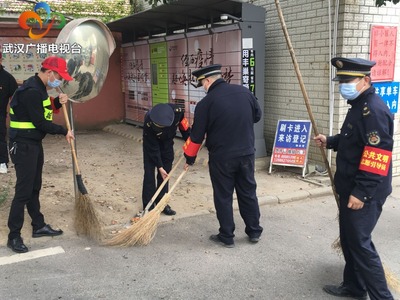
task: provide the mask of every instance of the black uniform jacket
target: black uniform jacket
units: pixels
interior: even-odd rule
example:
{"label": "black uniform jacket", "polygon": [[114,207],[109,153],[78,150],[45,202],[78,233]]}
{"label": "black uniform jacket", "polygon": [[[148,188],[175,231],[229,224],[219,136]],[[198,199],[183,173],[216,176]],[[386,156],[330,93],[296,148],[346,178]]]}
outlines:
{"label": "black uniform jacket", "polygon": [[257,100],[248,88],[238,85],[226,83],[224,79],[220,78],[215,81],[209,88],[207,94],[196,106],[195,110],[194,121],[190,138],[193,143],[201,144],[206,134],[207,136],[205,145],[208,149],[210,159],[229,159],[254,154],[255,152],[254,144],[255,140],[254,133],[254,124],[260,120],[261,116],[261,110]]}
{"label": "black uniform jacket", "polygon": [[[23,141],[29,143],[38,143],[45,137],[47,133],[52,134],[61,134],[65,136],[68,131],[63,127],[45,119],[44,114],[43,100],[47,99],[49,97],[45,86],[41,79],[36,75],[35,75],[24,82],[16,91],[10,102],[10,106],[13,110],[16,119],[21,122],[32,122],[36,129],[20,129],[10,128],[9,133],[10,139],[17,141]],[[55,103],[56,108],[61,107],[57,96]]]}
{"label": "black uniform jacket", "polygon": [[376,196],[385,198],[391,193],[392,189],[391,185],[392,171],[391,164],[388,166],[389,170],[386,176],[367,171],[360,170],[360,164],[365,147],[369,148],[372,147],[377,150],[382,149],[391,152],[393,148],[393,116],[387,106],[375,92],[375,87],[370,87],[357,98],[347,103],[351,105],[339,134],[327,138],[327,148],[337,150],[337,159],[336,157],[337,169],[335,175],[335,188],[339,195],[352,195],[364,202]]}
{"label": "black uniform jacket", "polygon": [[3,66],[1,64],[0,67],[0,118],[6,118],[7,112],[7,107],[9,100],[9,99],[17,88],[18,87],[17,83],[15,79],[11,74],[4,70]]}
{"label": "black uniform jacket", "polygon": [[143,135],[143,150],[145,155],[151,159],[158,168],[163,167],[161,156],[164,155],[174,155],[174,148],[173,150],[174,140],[178,128],[178,126],[184,140],[185,140],[189,137],[190,133],[190,127],[184,129],[180,124],[184,118],[184,109],[174,104],[167,104],[170,105],[174,111],[175,115],[174,120],[171,126],[162,128],[155,126],[152,122],[150,118],[149,113],[146,113],[144,120]]}

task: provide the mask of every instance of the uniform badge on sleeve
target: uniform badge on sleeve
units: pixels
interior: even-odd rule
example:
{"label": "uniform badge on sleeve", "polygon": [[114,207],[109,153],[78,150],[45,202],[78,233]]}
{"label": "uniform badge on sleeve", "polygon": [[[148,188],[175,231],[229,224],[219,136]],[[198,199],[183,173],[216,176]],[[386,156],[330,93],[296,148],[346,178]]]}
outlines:
{"label": "uniform badge on sleeve", "polygon": [[368,143],[371,145],[375,146],[379,144],[380,142],[380,136],[379,136],[377,131],[373,131],[367,134],[368,136]]}

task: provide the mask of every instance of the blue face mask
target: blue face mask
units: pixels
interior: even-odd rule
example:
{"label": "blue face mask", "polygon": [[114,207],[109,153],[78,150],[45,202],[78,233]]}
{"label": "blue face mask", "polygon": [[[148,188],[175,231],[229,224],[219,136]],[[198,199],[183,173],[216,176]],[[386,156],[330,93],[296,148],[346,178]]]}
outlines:
{"label": "blue face mask", "polygon": [[339,86],[339,91],[343,98],[347,100],[353,100],[357,98],[361,93],[363,89],[362,89],[359,91],[357,91],[357,86],[362,80],[362,79],[356,83],[340,83]]}
{"label": "blue face mask", "polygon": [[62,81],[57,79],[56,77],[55,79],[54,73],[52,73],[54,78],[54,81],[52,81],[48,80],[47,85],[52,88],[56,88],[60,86],[62,82]]}

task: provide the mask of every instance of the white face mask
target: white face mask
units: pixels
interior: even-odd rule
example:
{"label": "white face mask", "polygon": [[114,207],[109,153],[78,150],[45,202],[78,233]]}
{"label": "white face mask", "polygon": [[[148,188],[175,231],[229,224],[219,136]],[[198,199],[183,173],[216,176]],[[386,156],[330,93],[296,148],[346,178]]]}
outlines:
{"label": "white face mask", "polygon": [[60,86],[62,82],[63,81],[56,79],[58,78],[55,78],[54,72],[51,72],[53,76],[54,80],[55,81],[50,81],[50,75],[47,83],[48,86],[52,88],[56,88]]}
{"label": "white face mask", "polygon": [[357,91],[357,85],[364,79],[362,79],[356,83],[343,83],[339,84],[339,91],[343,98],[347,100],[353,100],[357,98],[361,93],[363,90]]}

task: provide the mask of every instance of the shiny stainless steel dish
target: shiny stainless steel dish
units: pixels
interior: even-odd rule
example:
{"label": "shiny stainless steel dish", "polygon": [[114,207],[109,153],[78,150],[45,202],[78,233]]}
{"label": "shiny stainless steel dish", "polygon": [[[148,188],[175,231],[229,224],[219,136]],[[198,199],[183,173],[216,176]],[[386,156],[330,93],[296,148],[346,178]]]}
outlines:
{"label": "shiny stainless steel dish", "polygon": [[62,29],[56,40],[56,44],[68,44],[71,49],[68,53],[59,55],[66,59],[67,63],[68,72],[74,79],[68,82],[64,81],[61,88],[73,101],[83,103],[93,98],[99,94],[101,90],[108,72],[109,64],[109,58],[113,52],[116,46],[115,41],[110,31],[106,25],[99,20],[87,18],[72,20]]}

